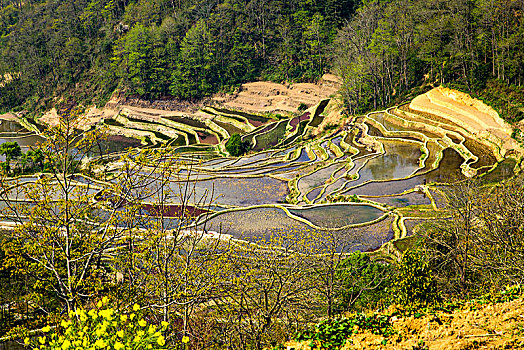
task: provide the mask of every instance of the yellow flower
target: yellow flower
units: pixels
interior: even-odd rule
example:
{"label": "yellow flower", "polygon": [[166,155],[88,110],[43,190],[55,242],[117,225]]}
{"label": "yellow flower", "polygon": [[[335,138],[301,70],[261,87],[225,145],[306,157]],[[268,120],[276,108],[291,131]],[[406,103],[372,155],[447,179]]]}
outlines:
{"label": "yellow flower", "polygon": [[165,328],[170,324],[168,322],[162,321],[161,324],[163,328]]}
{"label": "yellow flower", "polygon": [[130,320],[133,320],[136,315],[133,313],[130,315]]}
{"label": "yellow flower", "polygon": [[139,320],[138,324],[142,327],[144,327],[148,324],[147,323],[144,319],[140,319],[142,320]]}
{"label": "yellow flower", "polygon": [[70,341],[66,339],[62,344],[61,348],[64,350],[69,349],[71,345]]}
{"label": "yellow flower", "polygon": [[70,324],[70,322],[63,320],[61,322],[61,326],[65,328],[67,328]]}
{"label": "yellow flower", "polygon": [[51,327],[48,325],[46,326],[41,329],[42,331],[42,332],[46,333],[50,331]]}
{"label": "yellow flower", "polygon": [[104,340],[103,339],[99,339],[94,343],[95,347],[102,348],[106,347],[106,344]]}
{"label": "yellow flower", "polygon": [[39,337],[38,339],[41,344],[44,344],[46,339],[46,338],[44,335],[43,337]]}
{"label": "yellow flower", "polygon": [[182,339],[182,343],[184,343],[184,344],[189,342],[189,337],[187,336],[183,336]]}
{"label": "yellow flower", "polygon": [[133,309],[135,312],[139,310],[140,310],[140,306],[138,304],[134,304]]}
{"label": "yellow flower", "polygon": [[161,334],[161,336],[157,338],[157,342],[160,346],[164,346],[165,344],[165,340],[163,336]]}
{"label": "yellow flower", "polygon": [[112,319],[112,315],[114,311],[114,310],[110,308],[111,309],[100,310],[98,314],[106,319],[110,320]]}
{"label": "yellow flower", "polygon": [[108,302],[108,297],[106,296],[105,295],[102,299],[102,303],[105,304]]}
{"label": "yellow flower", "polygon": [[123,338],[124,336],[124,331],[122,330],[118,331],[116,332],[118,333],[116,333],[118,337]]}
{"label": "yellow flower", "polygon": [[116,342],[114,346],[114,349],[117,350],[124,349],[125,347],[125,345],[120,342]]}
{"label": "yellow flower", "polygon": [[154,325],[150,325],[148,331],[148,333],[152,334],[156,332],[156,326]]}
{"label": "yellow flower", "polygon": [[120,318],[122,322],[126,322],[128,317],[126,316],[128,315],[121,315]]}
{"label": "yellow flower", "polygon": [[104,334],[106,330],[105,327],[100,327],[102,328],[97,328],[95,332],[95,334],[99,337],[100,337]]}
{"label": "yellow flower", "polygon": [[102,303],[101,301],[98,301],[97,306],[99,308],[101,308],[103,304]]}

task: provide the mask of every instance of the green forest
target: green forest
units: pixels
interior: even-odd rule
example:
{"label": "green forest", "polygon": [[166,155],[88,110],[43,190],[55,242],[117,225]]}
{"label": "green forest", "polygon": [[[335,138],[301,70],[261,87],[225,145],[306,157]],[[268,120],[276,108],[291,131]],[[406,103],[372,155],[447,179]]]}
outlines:
{"label": "green forest", "polygon": [[522,85],[524,73],[524,44],[523,5],[521,1],[457,0],[341,0],[292,0],[212,0],[187,1],[181,0],[122,0],[26,1],[2,0],[0,5],[0,106],[2,110],[15,109],[38,110],[50,108],[57,97],[85,103],[103,104],[117,87],[129,95],[137,95],[147,99],[172,98],[196,100],[216,92],[232,92],[240,83],[261,79],[279,82],[315,81],[327,72],[334,72],[343,78],[344,85],[342,91],[349,113],[357,113],[400,102],[416,88],[430,84],[448,84],[489,99],[508,120],[522,119]]}

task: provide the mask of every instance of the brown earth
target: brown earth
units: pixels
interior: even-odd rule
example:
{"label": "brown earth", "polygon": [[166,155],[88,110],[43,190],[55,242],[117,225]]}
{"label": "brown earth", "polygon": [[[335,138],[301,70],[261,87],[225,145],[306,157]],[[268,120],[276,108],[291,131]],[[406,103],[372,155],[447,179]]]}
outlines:
{"label": "brown earth", "polygon": [[0,115],[0,119],[5,120],[11,120],[15,121],[18,120],[18,116],[16,114],[8,112],[9,113],[1,114]]}
{"label": "brown earth", "polygon": [[[308,107],[316,105],[322,100],[336,94],[340,85],[339,78],[333,75],[327,74],[316,84],[309,83],[287,84],[280,84],[262,81],[243,84],[235,94],[217,94],[212,97],[197,103],[188,102],[171,99],[152,101],[148,101],[133,97],[126,97],[120,94],[114,94],[110,101],[102,108],[92,107],[87,114],[87,127],[97,123],[101,119],[114,117],[122,111],[126,111],[133,115],[153,121],[163,116],[191,116],[203,119],[211,117],[198,110],[207,105],[220,106],[230,109],[263,114],[269,112],[296,112],[299,105],[304,102]],[[56,125],[59,119],[56,109],[52,109],[41,117],[38,121],[50,125]]]}
{"label": "brown earth", "polygon": [[322,100],[330,97],[336,94],[340,86],[340,78],[330,74],[325,74],[319,82],[315,84],[311,83],[281,84],[264,81],[248,83],[242,85],[238,92],[232,95],[215,95],[212,100],[214,102],[228,108],[257,113],[278,112],[296,112],[300,104],[303,103],[310,107],[317,104]]}
{"label": "brown earth", "polygon": [[[358,332],[350,338],[351,342],[347,342],[341,350],[358,349],[407,350],[423,349],[432,350],[456,350],[491,349],[524,349],[524,302],[521,298],[513,301],[474,307],[470,307],[450,313],[438,312],[434,315],[427,315],[419,318],[409,317],[394,319],[392,323],[396,333],[388,338],[385,346],[381,344],[385,337],[375,335],[368,331]],[[307,346],[291,342],[287,344],[287,349],[304,350],[311,349]]]}
{"label": "brown earth", "polygon": [[428,113],[447,120],[452,124],[458,125],[471,134],[480,137],[491,139],[495,138],[501,141],[501,146],[507,151],[514,149],[520,149],[519,145],[511,136],[513,130],[511,126],[502,120],[496,111],[479,100],[473,98],[468,94],[454,90],[442,87],[437,87],[424,94],[418,96],[411,102],[409,106],[412,110],[424,113]]}
{"label": "brown earth", "polygon": [[[83,125],[85,130],[86,129],[93,125],[97,124],[100,120],[106,118],[110,118],[116,115],[116,113],[114,110],[105,108],[101,109],[95,107],[91,107],[88,111],[85,116]],[[46,124],[50,126],[56,126],[59,121],[59,116],[57,112],[56,108],[52,108],[51,110],[47,112],[39,118],[39,122]]]}

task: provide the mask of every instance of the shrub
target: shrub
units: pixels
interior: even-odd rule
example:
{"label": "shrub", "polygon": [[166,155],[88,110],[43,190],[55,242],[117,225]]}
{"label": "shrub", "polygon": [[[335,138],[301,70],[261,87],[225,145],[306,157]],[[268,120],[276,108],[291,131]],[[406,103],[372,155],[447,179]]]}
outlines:
{"label": "shrub", "polygon": [[[53,328],[47,326],[42,329],[43,335],[32,339],[26,338],[24,342],[32,349],[50,350],[83,349],[148,349],[159,350],[167,349],[166,341],[162,333],[169,325],[164,321],[160,327],[150,324],[142,317],[139,306],[135,304],[130,314],[120,314],[112,308],[102,308],[107,301],[106,297],[97,304],[98,308],[87,311],[83,309],[69,312],[69,319],[62,320],[60,326]],[[187,342],[186,336],[181,341]]]}
{"label": "shrub", "polygon": [[409,307],[417,307],[434,303],[439,300],[439,296],[434,278],[429,267],[428,261],[421,252],[414,250],[409,250],[404,253],[399,264],[397,278],[394,287],[396,297],[399,304]]}
{"label": "shrub", "polygon": [[368,255],[357,251],[353,253],[347,258],[343,260],[337,268],[336,275],[339,285],[339,290],[336,291],[337,307],[340,311],[344,311],[352,309],[364,309],[367,307],[374,307],[381,302],[384,302],[387,297],[386,289],[390,282],[392,274],[390,265],[372,261]]}
{"label": "shrub", "polygon": [[368,330],[377,335],[387,337],[395,333],[388,316],[385,315],[375,314],[368,316],[364,314],[358,314],[351,318],[346,318],[323,321],[311,328],[296,334],[295,341],[310,341],[309,346],[313,349],[340,349],[346,342],[346,340],[359,330]]}
{"label": "shrub", "polygon": [[228,141],[225,146],[228,153],[233,156],[236,157],[240,156],[246,152],[247,148],[244,144],[241,139],[241,136],[238,134],[233,134]]}

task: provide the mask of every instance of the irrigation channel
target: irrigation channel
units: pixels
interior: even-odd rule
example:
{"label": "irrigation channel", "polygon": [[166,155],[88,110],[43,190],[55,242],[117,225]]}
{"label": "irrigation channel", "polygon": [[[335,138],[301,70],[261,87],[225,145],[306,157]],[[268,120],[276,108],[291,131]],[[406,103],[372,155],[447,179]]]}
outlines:
{"label": "irrigation channel", "polygon": [[[113,119],[102,121],[113,133],[127,136],[112,136],[105,145],[113,161],[105,168],[117,173],[119,152],[128,147],[171,147],[179,160],[176,171],[170,175],[173,192],[191,188],[185,202],[192,205],[193,227],[229,235],[234,238],[254,241],[268,238],[272,233],[304,230],[321,233],[338,232],[346,237],[353,250],[388,254],[397,250],[422,222],[439,216],[444,200],[441,188],[452,182],[477,175],[489,182],[496,182],[510,177],[519,170],[520,158],[515,154],[506,154],[490,140],[479,140],[460,127],[432,119],[430,115],[419,115],[397,107],[347,120],[344,125],[319,137],[310,137],[310,132],[323,121],[326,104],[330,101],[325,100],[301,114],[289,117],[271,117],[209,107],[200,110],[204,117],[149,115],[137,112],[123,111]],[[0,126],[0,142],[16,141],[26,148],[42,139],[39,135],[25,132],[14,122],[3,122]],[[237,158],[225,156],[224,144],[232,133],[241,133],[243,141],[251,144],[251,150],[247,155]],[[174,198],[167,205],[166,224],[178,225],[179,202]],[[80,187],[88,185],[94,193],[104,188],[104,182],[77,175],[74,179]],[[209,197],[204,206],[194,204],[207,193]],[[144,208],[145,218],[154,211],[150,205]],[[19,181],[31,183],[35,177],[21,177]],[[158,163],[160,159],[150,159],[151,164]]]}

